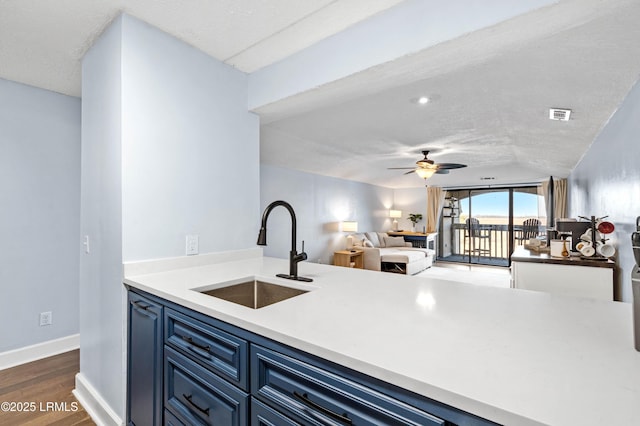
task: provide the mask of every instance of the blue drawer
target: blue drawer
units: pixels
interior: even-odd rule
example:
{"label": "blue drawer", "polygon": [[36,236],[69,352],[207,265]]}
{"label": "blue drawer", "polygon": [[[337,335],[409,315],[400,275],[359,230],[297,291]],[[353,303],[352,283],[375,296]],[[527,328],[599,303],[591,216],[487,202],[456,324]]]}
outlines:
{"label": "blue drawer", "polygon": [[417,426],[438,425],[445,425],[445,421],[424,411],[365,386],[320,368],[256,345],[251,345],[250,363],[252,372],[251,387],[252,395],[256,395],[263,401],[295,420],[305,424],[322,426],[331,425],[342,426],[350,424],[379,426],[384,425],[413,425]]}
{"label": "blue drawer", "polygon": [[165,409],[164,412],[164,420],[163,425],[166,426],[185,426],[184,424],[169,411]]}
{"label": "blue drawer", "polygon": [[188,355],[206,368],[221,376],[242,389],[248,392],[248,343],[244,340],[188,316],[165,307],[165,322],[164,326],[166,343]]}
{"label": "blue drawer", "polygon": [[287,418],[283,415],[270,407],[264,404],[255,398],[251,398],[251,426],[301,426],[301,424]]}
{"label": "blue drawer", "polygon": [[190,359],[165,345],[165,356],[164,369],[165,373],[164,392],[164,398],[165,408],[169,409],[176,418],[186,425],[212,425],[243,426],[247,424],[248,418],[248,395],[204,368]]}

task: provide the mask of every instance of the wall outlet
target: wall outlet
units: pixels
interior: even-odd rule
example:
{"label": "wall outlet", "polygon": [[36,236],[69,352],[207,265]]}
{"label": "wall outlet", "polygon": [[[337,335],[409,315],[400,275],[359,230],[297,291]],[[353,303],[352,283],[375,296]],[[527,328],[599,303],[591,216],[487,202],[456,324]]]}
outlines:
{"label": "wall outlet", "polygon": [[197,255],[199,252],[199,239],[198,235],[186,235],[186,255]]}
{"label": "wall outlet", "polygon": [[46,312],[44,312],[40,313],[40,326],[52,325],[52,312],[50,311]]}

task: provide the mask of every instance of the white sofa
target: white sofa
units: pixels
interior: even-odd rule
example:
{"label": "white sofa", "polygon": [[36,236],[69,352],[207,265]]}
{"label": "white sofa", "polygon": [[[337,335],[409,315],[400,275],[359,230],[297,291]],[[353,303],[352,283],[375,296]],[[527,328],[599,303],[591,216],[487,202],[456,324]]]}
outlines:
{"label": "white sofa", "polygon": [[371,270],[404,273],[408,275],[412,275],[431,267],[433,263],[434,251],[429,249],[412,247],[412,244],[404,241],[403,237],[390,237],[386,233],[370,232],[355,234],[350,235],[353,247],[364,251],[363,256],[364,268]]}

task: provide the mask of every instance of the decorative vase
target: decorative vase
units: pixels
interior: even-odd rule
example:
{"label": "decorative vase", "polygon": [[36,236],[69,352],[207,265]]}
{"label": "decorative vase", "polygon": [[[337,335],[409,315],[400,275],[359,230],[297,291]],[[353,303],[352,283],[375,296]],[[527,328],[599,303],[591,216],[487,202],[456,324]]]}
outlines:
{"label": "decorative vase", "polygon": [[415,232],[416,228],[416,226],[417,225],[413,224],[411,230],[413,232]]}

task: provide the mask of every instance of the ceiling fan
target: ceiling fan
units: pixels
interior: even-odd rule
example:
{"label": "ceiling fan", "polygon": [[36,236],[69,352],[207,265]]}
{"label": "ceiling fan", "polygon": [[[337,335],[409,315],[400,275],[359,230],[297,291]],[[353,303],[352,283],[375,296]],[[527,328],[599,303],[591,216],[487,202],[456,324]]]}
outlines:
{"label": "ceiling fan", "polygon": [[390,170],[401,170],[412,169],[404,174],[416,173],[422,178],[426,179],[430,177],[434,174],[447,174],[451,171],[449,170],[467,167],[465,164],[453,163],[436,163],[432,160],[428,158],[429,150],[422,150],[424,157],[416,162],[417,167],[397,167],[387,168]]}

